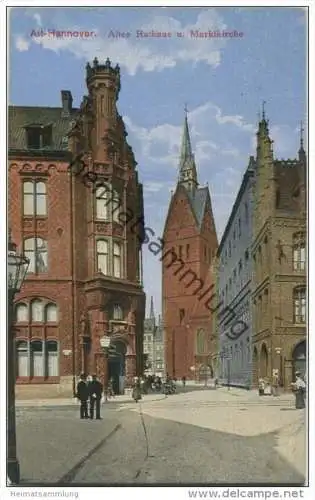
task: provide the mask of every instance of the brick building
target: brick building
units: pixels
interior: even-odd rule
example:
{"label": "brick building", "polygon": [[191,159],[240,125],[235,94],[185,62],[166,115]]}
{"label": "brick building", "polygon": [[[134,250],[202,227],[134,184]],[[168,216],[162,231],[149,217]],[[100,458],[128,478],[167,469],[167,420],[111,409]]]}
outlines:
{"label": "brick building", "polygon": [[195,162],[192,152],[187,117],[186,115],[185,120],[180,156],[179,177],[175,191],[172,195],[163,233],[164,247],[162,259],[162,314],[164,326],[165,342],[165,354],[166,372],[173,377],[201,378],[212,375],[212,354],[214,350],[214,336],[212,330],[213,322],[211,316],[211,291],[214,286],[212,279],[212,263],[217,250],[217,239],[209,191],[208,187],[199,187]]}
{"label": "brick building", "polygon": [[108,59],[104,65],[95,60],[86,66],[86,81],[88,92],[79,109],[73,109],[71,91],[62,91],[62,104],[61,108],[11,106],[9,110],[9,224],[12,230],[12,238],[30,259],[29,271],[23,287],[16,299],[15,311],[17,374],[17,384],[45,385],[44,391],[70,393],[74,387],[76,376],[81,372],[94,373],[103,378],[106,367],[99,339],[107,332],[118,355],[109,359],[108,375],[113,376],[117,387],[119,377],[124,377],[127,384],[135,374],[142,372],[143,328],[145,309],[145,296],[142,285],[143,197],[132,150],[126,140],[127,133],[116,105],[120,88],[120,66],[113,67]]}
{"label": "brick building", "polygon": [[281,160],[274,159],[272,141],[269,136],[268,123],[263,112],[257,135],[257,154],[256,158],[252,248],[253,268],[252,296],[253,318],[253,380],[256,384],[258,377],[268,377],[270,381],[277,372],[281,386],[288,388],[294,376],[294,371],[298,368],[305,373],[306,366],[306,158],[301,130],[301,143],[297,159]]}

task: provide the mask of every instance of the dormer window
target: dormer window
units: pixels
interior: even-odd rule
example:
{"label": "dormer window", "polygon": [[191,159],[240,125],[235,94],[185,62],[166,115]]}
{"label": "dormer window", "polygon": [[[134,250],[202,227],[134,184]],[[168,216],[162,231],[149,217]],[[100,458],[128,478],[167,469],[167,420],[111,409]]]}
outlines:
{"label": "dormer window", "polygon": [[25,128],[27,136],[27,149],[41,149],[50,147],[52,142],[52,125],[45,126],[38,124],[33,124],[35,125],[30,125]]}

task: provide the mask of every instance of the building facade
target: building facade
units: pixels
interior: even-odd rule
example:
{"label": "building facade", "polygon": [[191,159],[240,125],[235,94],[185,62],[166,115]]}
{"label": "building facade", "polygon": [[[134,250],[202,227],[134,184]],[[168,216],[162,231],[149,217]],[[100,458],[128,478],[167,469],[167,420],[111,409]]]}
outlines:
{"label": "building facade", "polygon": [[164,343],[163,326],[160,314],[157,323],[154,311],[153,298],[151,296],[150,312],[149,317],[145,319],[144,328],[144,337],[143,346],[145,369],[145,374],[150,375],[156,375],[162,377],[164,376]]}
{"label": "building facade", "polygon": [[251,293],[251,282],[252,276],[251,255],[253,207],[253,196],[255,161],[254,157],[250,157],[250,161],[245,173],[218,249],[217,293],[221,308],[218,308],[216,316],[220,364],[219,377],[224,384],[247,387],[251,386],[252,358],[251,352],[252,334]]}
{"label": "building facade", "polygon": [[[143,329],[145,310],[145,296],[142,285],[142,268],[141,249],[144,223],[142,186],[139,182],[134,155],[126,140],[125,126],[116,105],[120,89],[120,66],[113,67],[108,59],[103,65],[96,60],[86,66],[86,80],[88,95],[84,97],[79,109],[73,109],[71,91],[62,91],[62,107],[56,108],[11,106],[9,111],[9,224],[12,230],[12,239],[30,259],[28,274],[23,287],[16,299],[15,312],[17,369],[17,384],[45,384],[47,390],[68,393],[74,390],[76,378],[81,372],[95,373],[102,378],[106,372],[116,380],[123,378],[128,384],[134,375],[142,373]],[[107,368],[99,339],[105,334],[109,335],[118,356],[110,358]]]}
{"label": "building facade", "polygon": [[306,156],[301,132],[301,145],[296,159],[282,160],[275,160],[267,121],[263,113],[257,135],[257,152],[255,172],[255,181],[252,254],[253,264],[252,298],[253,316],[253,380],[256,384],[259,377],[265,377],[271,380],[276,376],[281,386],[288,388],[294,377],[294,372],[298,369],[304,373],[306,369],[306,162]]}
{"label": "building facade", "polygon": [[180,156],[179,177],[175,191],[172,196],[164,228],[163,239],[164,244],[162,259],[162,314],[164,326],[165,342],[165,370],[171,376],[178,379],[184,376],[188,379],[210,376],[212,371],[212,354],[214,347],[211,297],[214,285],[212,279],[212,263],[217,250],[217,238],[208,185],[204,187],[199,187],[195,162],[192,151],[187,116],[185,120]]}

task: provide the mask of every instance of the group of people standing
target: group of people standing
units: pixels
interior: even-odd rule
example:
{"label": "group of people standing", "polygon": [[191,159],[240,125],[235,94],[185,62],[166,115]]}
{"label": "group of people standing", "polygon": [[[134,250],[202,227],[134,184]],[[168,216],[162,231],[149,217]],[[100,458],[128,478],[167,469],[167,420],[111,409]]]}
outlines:
{"label": "group of people standing", "polygon": [[98,381],[96,375],[92,375],[91,380],[87,380],[87,376],[81,373],[80,380],[77,385],[76,396],[80,403],[80,419],[93,419],[95,410],[95,417],[97,420],[101,420],[100,412],[100,408],[103,391],[103,386],[99,380]]}

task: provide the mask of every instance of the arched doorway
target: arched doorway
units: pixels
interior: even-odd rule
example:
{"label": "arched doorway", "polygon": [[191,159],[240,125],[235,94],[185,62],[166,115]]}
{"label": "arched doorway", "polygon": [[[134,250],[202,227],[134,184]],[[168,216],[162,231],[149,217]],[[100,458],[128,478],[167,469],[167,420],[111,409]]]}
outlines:
{"label": "arched doorway", "polygon": [[213,378],[213,370],[211,366],[207,365],[201,365],[199,369],[199,381],[205,383],[206,385],[208,381]]}
{"label": "arched doorway", "polygon": [[267,349],[265,344],[263,344],[261,349],[260,358],[260,365],[259,376],[263,378],[267,377],[268,371],[268,356]]}
{"label": "arched doorway", "polygon": [[126,344],[122,341],[119,340],[111,342],[111,347],[109,352],[108,361],[108,374],[109,380],[112,379],[113,389],[115,394],[121,394],[124,388],[125,366]]}
{"label": "arched doorway", "polygon": [[304,340],[296,345],[293,351],[292,360],[293,358],[293,380],[295,380],[295,371],[299,371],[303,377],[306,375],[306,341]]}
{"label": "arched doorway", "polygon": [[252,364],[253,362],[252,375],[252,384],[255,386],[259,385],[258,384],[258,353],[257,348],[255,345],[253,352],[253,357]]}

